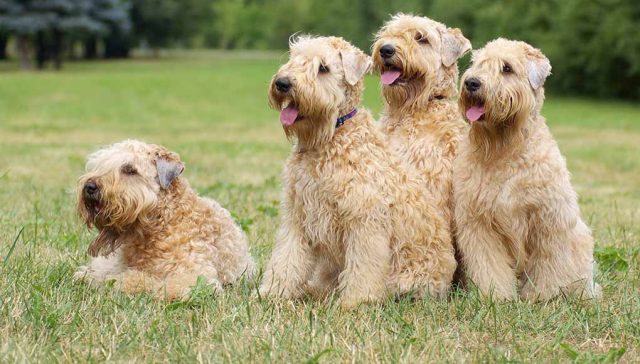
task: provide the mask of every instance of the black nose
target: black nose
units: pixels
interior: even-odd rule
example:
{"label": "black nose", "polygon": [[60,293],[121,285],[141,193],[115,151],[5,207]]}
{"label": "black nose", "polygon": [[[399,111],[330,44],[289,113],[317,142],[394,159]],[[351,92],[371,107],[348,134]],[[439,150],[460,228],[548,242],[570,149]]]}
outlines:
{"label": "black nose", "polygon": [[469,78],[464,81],[464,84],[467,90],[471,92],[474,92],[478,90],[481,86],[481,82],[476,78]]}
{"label": "black nose", "polygon": [[291,87],[291,83],[289,79],[290,78],[284,77],[280,78],[279,78],[275,80],[276,89],[281,92],[285,93],[289,91]]}
{"label": "black nose", "polygon": [[391,45],[387,45],[389,44],[381,46],[380,51],[379,51],[382,58],[388,58],[392,57],[395,53],[396,52],[395,48]]}
{"label": "black nose", "polygon": [[93,181],[87,181],[84,186],[83,190],[85,195],[91,197],[92,197],[98,192],[98,188],[97,184]]}

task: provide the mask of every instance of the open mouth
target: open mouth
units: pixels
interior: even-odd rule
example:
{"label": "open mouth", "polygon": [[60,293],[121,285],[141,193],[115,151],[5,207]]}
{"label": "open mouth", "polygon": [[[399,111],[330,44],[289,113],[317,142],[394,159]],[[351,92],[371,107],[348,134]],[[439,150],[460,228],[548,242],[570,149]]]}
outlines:
{"label": "open mouth", "polygon": [[297,121],[301,120],[303,118],[300,114],[296,104],[291,100],[287,100],[282,103],[281,107],[280,120],[283,126],[291,126]]}
{"label": "open mouth", "polygon": [[389,65],[385,65],[382,71],[381,76],[381,82],[385,85],[394,85],[399,83],[403,81],[401,78],[402,74],[402,70],[394,66]]}
{"label": "open mouth", "polygon": [[472,123],[485,120],[484,119],[485,114],[484,105],[482,104],[477,104],[468,108],[465,114],[468,120]]}
{"label": "open mouth", "polygon": [[86,198],[85,201],[85,205],[87,210],[93,213],[94,216],[97,216],[102,210],[102,206],[99,200],[91,198]]}

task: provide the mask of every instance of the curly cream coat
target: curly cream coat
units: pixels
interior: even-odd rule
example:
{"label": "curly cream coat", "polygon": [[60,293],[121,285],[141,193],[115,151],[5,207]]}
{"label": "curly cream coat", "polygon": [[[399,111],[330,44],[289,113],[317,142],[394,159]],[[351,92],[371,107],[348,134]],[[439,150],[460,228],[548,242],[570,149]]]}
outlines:
{"label": "curly cream coat", "polygon": [[463,140],[454,168],[455,217],[457,225],[457,240],[463,256],[464,267],[469,277],[483,293],[502,299],[515,299],[518,295],[529,300],[547,300],[563,292],[593,297],[600,295],[600,287],[594,283],[593,239],[589,229],[581,218],[576,193],[571,184],[565,161],[540,112],[544,98],[543,84],[551,69],[548,59],[538,50],[523,42],[498,39],[488,43],[483,49],[474,52],[472,65],[462,77],[463,83],[460,99],[460,109],[472,125],[468,136]]}
{"label": "curly cream coat", "polygon": [[[145,291],[170,300],[186,298],[200,275],[216,289],[237,282],[243,274],[250,276],[255,272],[255,264],[249,253],[246,237],[227,211],[214,200],[200,197],[190,188],[186,180],[180,176],[184,168],[178,156],[162,147],[129,139],[100,150],[89,156],[86,173],[79,180],[77,206],[79,213],[86,224],[99,230],[99,234],[89,248],[89,253],[96,257],[86,266],[80,267],[75,277],[97,285],[107,281],[115,281],[115,287],[127,293],[132,293]],[[88,193],[87,183],[95,185],[95,191]]]}
{"label": "curly cream coat", "polygon": [[[372,50],[375,71],[381,75],[385,106],[380,122],[381,129],[388,138],[392,149],[421,179],[427,193],[435,199],[437,207],[451,227],[452,238],[454,233],[452,194],[453,162],[457,153],[459,143],[465,132],[466,126],[458,111],[456,99],[458,74],[457,60],[471,49],[471,45],[459,29],[451,28],[425,17],[397,14],[378,31]],[[384,51],[382,47],[392,47],[394,55],[383,57]],[[396,78],[384,79],[394,72]]]}
{"label": "curly cream coat", "polygon": [[[292,42],[289,62],[282,66],[271,83],[269,95],[271,104],[281,110],[295,108],[296,122],[290,125],[283,121],[286,134],[297,139],[283,173],[282,219],[272,256],[266,268],[260,290],[261,294],[295,298],[307,292],[321,297],[337,290],[342,305],[349,307],[365,301],[378,301],[390,293],[403,293],[416,289],[420,294],[446,295],[456,267],[448,225],[435,208],[435,202],[425,195],[420,184],[391,153],[385,137],[374,125],[372,115],[362,108],[355,116],[336,129],[336,118],[348,113],[359,105],[363,89],[363,76],[371,66],[369,57],[342,39],[333,37],[302,37]],[[276,81],[286,77],[293,85],[284,93],[276,87]]]}

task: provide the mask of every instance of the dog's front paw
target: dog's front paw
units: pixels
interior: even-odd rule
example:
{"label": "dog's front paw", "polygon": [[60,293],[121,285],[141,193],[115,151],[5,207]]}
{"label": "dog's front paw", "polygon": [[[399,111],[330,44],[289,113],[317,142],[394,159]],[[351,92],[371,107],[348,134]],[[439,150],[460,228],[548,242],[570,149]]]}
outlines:
{"label": "dog's front paw", "polygon": [[88,266],[80,266],[77,271],[73,274],[73,280],[76,281],[90,281],[90,275]]}
{"label": "dog's front paw", "polygon": [[212,290],[216,293],[219,293],[223,291],[224,289],[222,283],[217,279],[211,279],[207,280],[207,283]]}
{"label": "dog's front paw", "polygon": [[591,298],[598,299],[602,298],[603,293],[602,292],[602,287],[598,284],[592,281],[591,285],[587,291],[587,295]]}
{"label": "dog's front paw", "polygon": [[355,299],[351,298],[346,298],[342,297],[338,299],[338,304],[343,308],[349,310],[353,309],[363,302],[360,300]]}
{"label": "dog's front paw", "polygon": [[276,284],[262,284],[258,291],[260,297],[268,297],[284,299],[293,299],[297,298],[300,294],[294,290],[283,288]]}
{"label": "dog's front paw", "polygon": [[277,290],[273,288],[269,285],[261,285],[259,289],[258,290],[258,295],[261,297],[275,297],[282,296],[278,294]]}
{"label": "dog's front paw", "polygon": [[531,283],[526,283],[522,288],[519,295],[521,299],[525,300],[532,303],[544,302],[552,299],[561,294],[561,290],[558,288],[547,288],[542,290],[537,288]]}
{"label": "dog's front paw", "polygon": [[346,309],[352,309],[360,305],[360,304],[373,303],[380,301],[380,297],[376,295],[372,294],[361,294],[347,293],[343,293],[338,300],[340,306]]}

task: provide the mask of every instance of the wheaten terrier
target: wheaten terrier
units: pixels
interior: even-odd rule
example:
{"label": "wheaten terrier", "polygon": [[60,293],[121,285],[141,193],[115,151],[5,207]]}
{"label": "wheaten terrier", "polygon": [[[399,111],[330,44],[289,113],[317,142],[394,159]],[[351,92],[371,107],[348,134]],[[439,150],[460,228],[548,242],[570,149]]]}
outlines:
{"label": "wheaten terrier", "polygon": [[171,300],[185,298],[200,275],[216,289],[235,282],[244,274],[251,276],[255,269],[254,261],[249,254],[247,240],[243,232],[234,222],[228,211],[213,200],[199,197],[180,176],[184,168],[178,156],[162,147],[129,139],[100,150],[89,156],[85,173],[79,181],[77,210],[86,224],[99,230],[98,236],[89,247],[89,253],[95,257],[88,265],[80,268],[75,277],[95,284],[115,280],[115,287],[129,293],[146,291]]}
{"label": "wheaten terrier", "polygon": [[425,17],[397,14],[377,32],[372,54],[376,71],[380,73],[385,106],[381,119],[382,130],[388,137],[394,151],[419,174],[438,204],[438,209],[449,223],[453,223],[452,184],[452,170],[459,143],[465,132],[466,126],[458,111],[457,103],[458,59],[472,48],[459,29],[451,28]]}
{"label": "wheaten terrier", "polygon": [[600,287],[594,283],[593,240],[589,229],[581,219],[576,194],[570,183],[570,176],[563,158],[540,112],[544,98],[543,84],[551,69],[549,61],[540,51],[523,42],[496,39],[473,54],[473,64],[464,74],[459,104],[461,111],[471,124],[470,132],[461,144],[460,151],[454,167],[454,193],[457,236],[467,274],[483,293],[502,299],[514,299],[519,292],[522,297],[532,301],[549,299],[563,292],[593,297],[599,295]]}
{"label": "wheaten terrier", "polygon": [[289,62],[282,66],[271,82],[269,94],[270,104],[281,111],[280,118],[286,134],[296,140],[284,171],[283,184],[282,220],[274,249],[260,288],[261,294],[293,298],[307,292],[320,297],[337,290],[342,306],[352,306],[361,302],[380,300],[387,293],[403,293],[412,290],[419,294],[444,295],[448,290],[456,265],[447,224],[434,207],[434,201],[428,200],[417,180],[407,174],[397,159],[392,156],[384,137],[375,127],[371,113],[359,107],[363,89],[363,76],[371,66],[370,58],[342,38],[305,36],[291,41]]}

